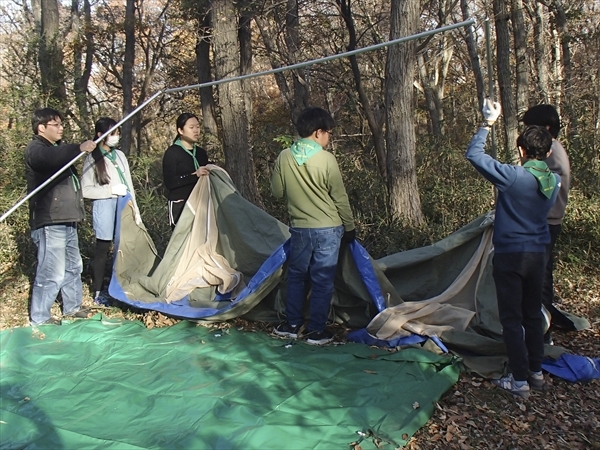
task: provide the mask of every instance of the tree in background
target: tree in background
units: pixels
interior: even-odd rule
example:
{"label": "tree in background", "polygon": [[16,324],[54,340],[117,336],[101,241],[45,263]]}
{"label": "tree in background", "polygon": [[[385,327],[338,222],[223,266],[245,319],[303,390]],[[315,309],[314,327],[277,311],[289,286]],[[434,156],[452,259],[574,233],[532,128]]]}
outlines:
{"label": "tree in background", "polygon": [[67,97],[65,85],[65,72],[63,62],[63,37],[60,28],[59,6],[57,0],[32,0],[32,9],[39,41],[38,61],[40,69],[42,92],[52,104],[54,104],[60,109],[64,111],[67,104]]}
{"label": "tree in background", "polygon": [[513,86],[511,76],[513,72],[510,59],[511,47],[510,42],[509,23],[510,15],[508,9],[508,4],[503,0],[493,0],[494,21],[496,30],[497,76],[500,94],[500,100],[502,108],[502,113],[504,129],[504,134],[507,152],[513,163],[518,163],[519,157],[515,144],[518,134],[518,121],[515,108],[515,98],[513,92]]}
{"label": "tree in background", "polygon": [[[412,225],[421,225],[424,221],[417,182],[416,165],[416,140],[414,115],[413,84],[415,77],[416,55],[417,42],[412,40],[401,44],[389,47],[386,68],[386,90],[385,94],[387,111],[386,117],[387,165],[389,201],[392,216],[398,219],[404,219]],[[391,5],[390,40],[418,33],[420,3],[413,0],[392,0]]]}
{"label": "tree in background", "polygon": [[[248,200],[258,205],[262,205],[260,194],[258,190],[252,154],[252,148],[250,144],[248,114],[244,89],[240,79],[231,82],[218,85],[218,97],[222,127],[223,145],[225,156],[225,167],[242,196]],[[215,71],[217,79],[222,79],[235,77],[241,75],[240,44],[238,39],[239,21],[239,13],[233,0],[211,0],[211,20],[214,31],[213,40]]]}
{"label": "tree in background", "polygon": [[[348,175],[371,184],[353,194],[357,205],[371,193],[382,191],[376,201],[359,206],[368,212],[377,207],[389,218],[409,218],[418,207],[420,189],[416,182],[423,169],[420,162],[434,141],[437,150],[460,146],[478,122],[484,75],[498,81],[504,107],[506,131],[515,131],[520,108],[544,101],[558,105],[565,128],[566,144],[577,143],[574,162],[580,157],[582,167],[598,167],[593,151],[600,138],[598,69],[600,14],[593,0],[561,1],[514,0],[496,2],[495,29],[492,38],[496,71],[487,75],[478,62],[484,51],[481,26],[489,4],[480,0],[469,2],[432,1],[416,3],[417,13],[414,23],[398,23],[392,12],[400,5],[379,0],[239,1],[219,24],[212,23],[210,7],[221,2],[182,0],[132,0],[135,21],[125,21],[126,5],[103,1],[75,0],[50,4],[58,12],[57,33],[52,42],[60,53],[50,53],[41,48],[42,10],[47,0],[15,0],[0,3],[0,50],[4,64],[0,66],[0,99],[7,125],[28,134],[29,112],[37,106],[64,101],[67,123],[71,125],[66,137],[79,133],[87,137],[92,120],[102,114],[117,117],[139,105],[158,90],[284,66],[382,42],[399,33],[400,24],[410,34],[474,16],[479,19],[474,26],[416,42],[415,54],[418,71],[401,59],[399,48],[375,51],[245,82],[161,96],[143,109],[131,124],[131,133],[124,127],[124,139],[131,138],[132,155],[146,154],[157,160],[174,136],[173,119],[184,110],[201,112],[206,136],[214,143],[213,158],[221,162],[221,140],[225,144],[224,161],[243,194],[256,199],[258,188],[264,189],[265,170],[280,147],[272,138],[290,134],[288,115],[292,117],[309,103],[330,108],[338,124],[332,146]],[[513,154],[514,140],[505,131],[500,137],[501,156]],[[65,70],[50,71],[46,65],[59,61]],[[126,40],[133,33],[133,64]],[[49,76],[62,73],[63,82],[51,81]],[[225,37],[212,26],[227,30]],[[403,196],[411,199],[401,207]],[[394,19],[395,34],[389,32]],[[51,84],[59,90],[49,93]]]}

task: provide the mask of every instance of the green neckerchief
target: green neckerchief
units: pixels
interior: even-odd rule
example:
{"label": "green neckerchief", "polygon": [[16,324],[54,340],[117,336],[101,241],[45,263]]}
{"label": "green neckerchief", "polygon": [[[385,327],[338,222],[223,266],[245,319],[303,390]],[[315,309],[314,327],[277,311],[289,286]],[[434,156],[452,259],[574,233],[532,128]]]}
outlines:
{"label": "green neckerchief", "polygon": [[540,191],[548,198],[551,198],[557,182],[556,178],[549,168],[545,161],[535,160],[529,160],[522,166],[537,179]]}
{"label": "green neckerchief", "polygon": [[196,170],[198,170],[200,166],[196,157],[196,146],[194,143],[192,151],[188,150],[183,144],[180,139],[177,139],[174,144],[179,146],[190,155],[193,159],[194,165]]}
{"label": "green neckerchief", "polygon": [[100,147],[102,155],[106,157],[113,165],[117,171],[122,184],[126,186],[128,191],[131,191],[126,179],[124,173],[117,162],[117,155],[115,151],[111,149],[112,150],[108,152]]}
{"label": "green neckerchief", "polygon": [[310,139],[302,138],[293,143],[290,149],[295,160],[299,166],[303,165],[308,159],[318,152],[322,150],[322,146]]}
{"label": "green neckerchief", "polygon": [[[81,187],[80,182],[77,176],[74,171],[73,167],[72,166],[68,169],[70,169],[71,175],[70,175],[73,186],[75,191],[77,192],[80,188]],[[58,146],[60,145],[56,142],[52,143],[53,146]]]}

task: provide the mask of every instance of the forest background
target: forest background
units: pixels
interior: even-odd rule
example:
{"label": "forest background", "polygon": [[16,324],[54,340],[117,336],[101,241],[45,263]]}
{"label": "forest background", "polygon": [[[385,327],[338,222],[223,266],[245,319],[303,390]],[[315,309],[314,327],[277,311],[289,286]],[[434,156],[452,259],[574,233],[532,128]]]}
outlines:
{"label": "forest background", "polygon": [[[563,127],[559,138],[570,155],[572,174],[570,201],[557,246],[556,290],[563,308],[587,317],[593,325],[579,345],[565,337],[579,351],[592,339],[597,354],[600,299],[600,0],[430,0],[194,0],[1,0],[0,13],[0,212],[5,212],[26,194],[23,151],[31,136],[30,113],[38,107],[51,106],[65,113],[65,141],[78,142],[93,137],[93,123],[99,116],[124,117],[160,90],[202,83],[272,69],[365,47],[473,18],[477,24],[433,36],[279,74],[158,96],[122,127],[122,149],[129,157],[138,202],[145,225],[161,252],[170,237],[161,171],[162,154],[175,136],[175,117],[186,110],[199,115],[203,128],[202,144],[211,159],[229,172],[242,195],[287,224],[286,206],[270,197],[269,180],[276,155],[294,139],[293,121],[307,104],[321,106],[332,113],[336,121],[330,149],[338,159],[356,219],[359,239],[374,258],[431,244],[493,208],[494,198],[490,185],[464,160],[465,148],[481,120],[481,103],[492,81],[492,96],[501,102],[503,113],[495,130],[498,160],[514,163],[520,115],[531,105],[550,102],[560,111]],[[0,225],[0,327],[26,325],[29,285],[35,270],[35,249],[29,236],[26,205],[21,207]],[[80,229],[80,242],[88,279],[94,238],[89,219]],[[484,20],[489,17],[492,71],[488,74]],[[152,314],[123,311],[156,326]],[[585,447],[581,434],[600,443],[597,432],[574,432]]]}

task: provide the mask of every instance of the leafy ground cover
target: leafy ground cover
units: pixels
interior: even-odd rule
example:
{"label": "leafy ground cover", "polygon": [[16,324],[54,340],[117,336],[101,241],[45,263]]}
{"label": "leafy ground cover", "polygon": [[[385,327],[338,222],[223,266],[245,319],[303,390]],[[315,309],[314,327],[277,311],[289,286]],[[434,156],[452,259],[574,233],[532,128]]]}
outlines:
{"label": "leafy ground cover", "polygon": [[[437,403],[433,417],[408,443],[407,448],[412,450],[423,449],[547,449],[562,448],[579,449],[600,448],[600,380],[574,384],[546,375],[550,387],[548,391],[541,393],[535,392],[526,402],[499,391],[488,381],[468,373],[462,373],[458,383]],[[600,284],[598,279],[585,277],[566,279],[559,276],[562,281],[558,287],[564,298],[559,305],[564,309],[588,318],[592,325],[589,330],[567,333],[556,330],[553,334],[555,343],[568,349],[573,353],[596,357],[600,356]],[[23,276],[10,280],[4,280],[0,300],[0,329],[27,325],[27,301],[29,293],[29,278]],[[101,308],[96,309],[109,317],[141,321],[149,328],[170,326],[177,323],[176,319],[154,312],[145,312],[116,307]],[[270,333],[271,325],[236,319],[226,323],[231,326]],[[337,327],[336,339],[343,342],[347,330]],[[85,306],[94,307],[88,293],[83,301]],[[352,450],[360,450],[360,444],[352,446]],[[59,315],[57,304],[54,314]],[[208,322],[204,326],[214,326]]]}

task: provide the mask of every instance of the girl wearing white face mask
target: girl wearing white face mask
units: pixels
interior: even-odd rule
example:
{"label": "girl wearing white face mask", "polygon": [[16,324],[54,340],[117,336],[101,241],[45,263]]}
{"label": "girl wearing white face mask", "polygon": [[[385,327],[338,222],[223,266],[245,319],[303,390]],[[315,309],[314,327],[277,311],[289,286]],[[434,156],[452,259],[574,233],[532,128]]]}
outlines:
{"label": "girl wearing white face mask", "polygon": [[[94,301],[96,304],[109,305],[109,297],[102,293],[102,288],[106,263],[111,242],[114,238],[118,197],[130,193],[134,204],[136,223],[141,223],[133,189],[133,185],[129,166],[124,153],[116,149],[120,140],[120,132],[116,130],[98,144],[95,150],[87,156],[84,162],[81,180],[84,198],[93,199],[92,213],[93,217],[93,227],[96,238],[96,244],[95,253],[92,265]],[[95,138],[100,137],[116,125],[116,120],[104,117],[97,120],[95,127]]]}

